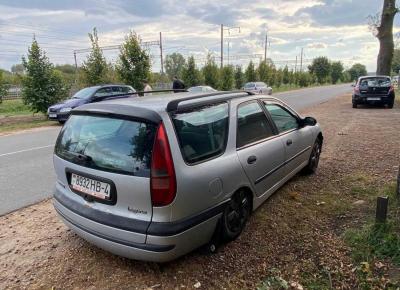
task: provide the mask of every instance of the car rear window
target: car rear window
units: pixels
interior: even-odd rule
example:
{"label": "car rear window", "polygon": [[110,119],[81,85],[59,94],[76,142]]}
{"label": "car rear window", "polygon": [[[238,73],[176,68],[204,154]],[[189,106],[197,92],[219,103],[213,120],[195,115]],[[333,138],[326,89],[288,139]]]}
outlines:
{"label": "car rear window", "polygon": [[225,151],[228,134],[228,128],[229,124],[228,117],[228,103],[221,103],[219,104],[203,106],[192,110],[173,114],[172,118],[183,157],[186,162],[191,164],[209,159],[217,156],[221,154]]}
{"label": "car rear window", "polygon": [[360,80],[360,86],[365,87],[388,87],[391,85],[391,81],[389,78],[383,77],[373,77],[369,78],[364,78]]}
{"label": "car rear window", "polygon": [[90,168],[123,174],[148,177],[150,174],[150,167],[152,147],[157,126],[151,123],[127,120],[98,116],[72,115],[64,126],[56,143],[55,152],[58,156],[68,161]]}

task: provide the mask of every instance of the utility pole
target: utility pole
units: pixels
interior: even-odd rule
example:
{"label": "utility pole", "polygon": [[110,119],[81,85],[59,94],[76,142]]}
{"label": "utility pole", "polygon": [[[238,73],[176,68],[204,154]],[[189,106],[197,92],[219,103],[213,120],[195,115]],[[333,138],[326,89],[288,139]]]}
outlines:
{"label": "utility pole", "polygon": [[224,37],[223,33],[224,29],[223,24],[221,24],[221,44],[220,61],[221,61],[220,66],[221,70],[223,67],[223,37]]}
{"label": "utility pole", "polygon": [[267,53],[268,39],[268,33],[266,32],[265,40],[265,44],[264,57],[265,62],[267,62]]}
{"label": "utility pole", "polygon": [[300,72],[302,72],[303,58],[303,48],[301,48],[300,64]]}
{"label": "utility pole", "polygon": [[[228,35],[230,35],[230,30],[234,29],[238,29],[238,30],[240,34],[240,27],[224,27],[223,23],[222,25],[221,23],[221,62],[220,66],[222,70],[223,66],[223,55],[224,51],[223,47],[224,37],[224,30],[226,30],[228,31]],[[227,45],[229,46],[229,44]],[[227,48],[229,49],[229,47]]]}
{"label": "utility pole", "polygon": [[162,38],[162,32],[159,33],[160,39],[159,38],[160,47],[160,51],[161,67],[161,72],[162,76],[164,74],[163,59],[163,53]]}
{"label": "utility pole", "polygon": [[73,54],[74,54],[75,70],[75,83],[77,83],[78,73],[78,69],[77,60],[76,51],[74,51]]}
{"label": "utility pole", "polygon": [[297,62],[298,58],[296,55],[295,66],[295,74],[297,71]]}

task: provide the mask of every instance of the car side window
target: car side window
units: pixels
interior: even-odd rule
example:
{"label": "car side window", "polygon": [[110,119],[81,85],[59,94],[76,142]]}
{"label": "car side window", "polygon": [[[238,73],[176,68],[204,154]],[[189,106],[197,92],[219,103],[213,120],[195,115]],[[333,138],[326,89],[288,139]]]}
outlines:
{"label": "car side window", "polygon": [[274,135],[273,130],[264,112],[256,100],[252,102],[249,102],[239,105],[237,112],[237,148],[239,148],[249,144],[269,137]]}
{"label": "car side window", "polygon": [[101,97],[108,96],[112,94],[112,89],[109,87],[105,87],[107,88],[102,88],[97,91],[94,96],[96,98]]}
{"label": "car side window", "polygon": [[122,94],[122,92],[121,87],[112,87],[112,93],[113,95],[117,95]]}
{"label": "car side window", "polygon": [[189,111],[179,112],[172,115],[172,119],[179,142],[183,157],[187,163],[191,164],[209,159],[217,156],[223,153],[226,147],[228,136],[229,120],[228,103],[220,103],[216,104],[199,107]]}
{"label": "car side window", "polygon": [[279,133],[280,133],[298,128],[299,126],[297,118],[288,111],[281,106],[280,105],[267,103],[263,102],[277,128]]}

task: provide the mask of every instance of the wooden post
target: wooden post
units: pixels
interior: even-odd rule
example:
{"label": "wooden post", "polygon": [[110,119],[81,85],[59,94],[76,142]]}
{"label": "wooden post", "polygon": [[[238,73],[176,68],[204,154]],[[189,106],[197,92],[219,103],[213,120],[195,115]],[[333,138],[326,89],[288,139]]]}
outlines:
{"label": "wooden post", "polygon": [[377,197],[376,217],[376,223],[385,223],[387,218],[388,200],[390,199],[386,196],[387,197]]}
{"label": "wooden post", "polygon": [[398,198],[400,198],[400,167],[398,173],[397,182],[396,193]]}

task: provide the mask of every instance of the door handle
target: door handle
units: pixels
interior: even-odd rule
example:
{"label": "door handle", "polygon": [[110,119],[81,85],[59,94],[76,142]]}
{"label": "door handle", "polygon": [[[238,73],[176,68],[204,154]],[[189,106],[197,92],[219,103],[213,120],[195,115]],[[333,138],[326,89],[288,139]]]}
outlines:
{"label": "door handle", "polygon": [[249,164],[252,164],[256,162],[257,158],[256,156],[252,155],[253,156],[249,156],[247,160],[248,165]]}
{"label": "door handle", "polygon": [[289,138],[286,142],[286,145],[289,146],[293,144],[293,141],[290,139]]}

